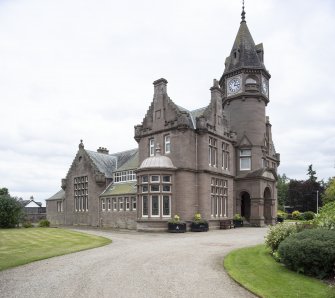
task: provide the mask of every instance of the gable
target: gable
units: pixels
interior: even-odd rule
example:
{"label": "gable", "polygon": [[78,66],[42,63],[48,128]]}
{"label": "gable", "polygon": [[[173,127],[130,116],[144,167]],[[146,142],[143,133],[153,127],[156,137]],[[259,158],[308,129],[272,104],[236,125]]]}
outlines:
{"label": "gable", "polygon": [[251,141],[249,139],[246,135],[247,134],[244,134],[240,141],[238,145],[240,147],[251,147],[252,145]]}
{"label": "gable", "polygon": [[26,205],[23,207],[40,207],[40,206],[37,202],[33,201],[30,202]]}
{"label": "gable", "polygon": [[276,179],[273,174],[272,172],[268,171],[264,171],[264,174],[263,172],[262,177],[274,180],[276,180]]}

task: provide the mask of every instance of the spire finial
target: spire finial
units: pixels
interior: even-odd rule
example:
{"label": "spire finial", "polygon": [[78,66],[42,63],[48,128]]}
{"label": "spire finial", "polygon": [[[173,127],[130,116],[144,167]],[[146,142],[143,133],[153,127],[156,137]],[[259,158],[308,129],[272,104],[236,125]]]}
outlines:
{"label": "spire finial", "polygon": [[244,4],[244,0],[242,0],[242,11],[241,15],[242,19],[241,17],[242,21],[240,22],[246,22],[245,19],[245,13],[246,15],[244,8],[245,8]]}

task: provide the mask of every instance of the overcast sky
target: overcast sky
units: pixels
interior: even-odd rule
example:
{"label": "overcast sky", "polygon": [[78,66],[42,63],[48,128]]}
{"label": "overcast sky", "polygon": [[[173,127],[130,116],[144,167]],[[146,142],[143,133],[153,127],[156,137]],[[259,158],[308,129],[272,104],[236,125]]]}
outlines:
{"label": "overcast sky", "polygon": [[[191,110],[208,105],[210,98],[209,89],[214,78],[220,78],[224,69],[225,57],[230,53],[240,22],[241,0],[172,0],[168,1],[148,0],[53,0],[0,0],[0,187],[7,187],[11,194],[28,199],[32,194],[39,202],[49,197],[60,189],[61,178],[65,178],[82,138],[86,149],[96,150],[100,146],[107,147],[112,153],[138,147],[133,138],[134,125],[141,123],[153,97],[153,81],[164,76],[168,81],[168,94],[175,103]],[[334,80],[335,36],[335,0],[246,0],[246,21],[256,44],[263,42],[265,53],[265,64],[272,76],[270,83],[270,102],[266,110],[271,122],[276,149],[281,155],[280,174],[285,173],[289,178],[305,179],[308,165],[312,163],[319,179],[335,176],[335,85]]]}

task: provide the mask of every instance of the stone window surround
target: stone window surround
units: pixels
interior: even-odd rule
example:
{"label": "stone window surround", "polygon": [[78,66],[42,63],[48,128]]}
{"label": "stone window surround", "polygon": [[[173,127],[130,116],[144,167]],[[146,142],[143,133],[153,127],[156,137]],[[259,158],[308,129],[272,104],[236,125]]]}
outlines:
{"label": "stone window surround", "polygon": [[124,171],[117,171],[113,173],[113,179],[114,183],[119,183],[131,181],[136,181],[136,177],[135,170],[128,170]]}
{"label": "stone window surround", "polygon": [[[171,218],[172,184],[172,175],[164,173],[159,174],[155,173],[146,173],[138,176],[139,185],[138,186],[140,195],[139,197],[141,204],[141,217],[150,219],[151,218],[157,219],[162,218]],[[158,197],[158,208],[159,210],[158,215],[153,214],[152,205],[152,200],[154,196],[154,198]],[[168,198],[169,202],[169,214],[163,214],[166,213],[163,209],[164,205],[164,201]],[[152,191],[151,186],[154,185],[159,185],[159,191]],[[144,212],[143,203],[146,198],[147,202],[147,212]],[[164,191],[164,186],[169,186],[169,191]],[[152,176],[159,178],[152,179]]]}
{"label": "stone window surround", "polygon": [[[242,148],[239,150],[240,164],[240,171],[249,170],[251,170],[251,164],[252,152],[251,148]],[[244,165],[244,163],[248,163],[248,166]]]}
{"label": "stone window surround", "polygon": [[[123,196],[114,196],[106,198],[101,198],[101,211],[104,212],[108,211],[109,212],[120,212],[127,211],[125,212],[132,211],[136,211],[137,202],[136,201],[136,196],[132,195],[125,195]],[[127,208],[127,198],[129,201],[129,208]],[[123,206],[122,208],[119,206]]]}
{"label": "stone window surround", "polygon": [[60,201],[56,201],[57,208],[57,212],[60,213],[62,213],[64,211],[63,208],[63,200],[58,200]]}
{"label": "stone window surround", "polygon": [[[160,193],[156,194],[145,194],[141,195],[142,209],[142,215],[141,213],[142,218],[171,218],[171,194],[165,194]],[[152,203],[153,197],[158,199],[158,214],[153,214]],[[169,205],[168,210],[168,214],[165,214],[164,206],[164,202],[167,198],[168,200]],[[143,203],[144,199],[148,200],[147,201],[147,210],[146,214],[144,214]]]}
{"label": "stone window surround", "polygon": [[149,156],[154,156],[155,154],[155,142],[154,138],[150,138],[149,141]]}
{"label": "stone window surround", "polygon": [[164,153],[167,154],[171,153],[171,138],[169,134],[168,134],[164,136]]}
{"label": "stone window surround", "polygon": [[217,167],[217,160],[218,162],[217,153],[217,139],[213,137],[209,137],[209,141],[208,146],[209,144],[208,150],[209,166],[213,167]]}
{"label": "stone window surround", "polygon": [[222,169],[228,171],[230,168],[230,152],[229,147],[230,149],[229,143],[223,142],[222,143]]}
{"label": "stone window surround", "polygon": [[211,202],[211,217],[214,218],[218,218],[225,217],[225,219],[228,215],[228,180],[221,178],[211,177],[211,184],[210,188],[211,188],[210,194]]}
{"label": "stone window surround", "polygon": [[74,177],[74,211],[77,212],[88,212],[88,176],[81,176],[77,177]]}

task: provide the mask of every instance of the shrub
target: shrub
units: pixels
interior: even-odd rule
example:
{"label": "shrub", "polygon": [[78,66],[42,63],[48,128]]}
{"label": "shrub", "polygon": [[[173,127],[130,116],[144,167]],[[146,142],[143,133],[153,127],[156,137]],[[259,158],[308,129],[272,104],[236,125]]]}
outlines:
{"label": "shrub", "polygon": [[237,213],[233,216],[233,220],[236,220],[241,221],[245,219],[238,213]]}
{"label": "shrub", "polygon": [[325,205],[321,208],[319,213],[316,217],[314,221],[317,226],[322,228],[331,229],[335,229],[335,201],[333,202],[331,202]]}
{"label": "shrub", "polygon": [[303,219],[307,221],[312,220],[314,219],[315,215],[315,213],[311,211],[306,211],[308,212],[304,212],[302,215]]}
{"label": "shrub", "polygon": [[300,212],[298,211],[293,211],[292,214],[292,219],[295,220],[301,220],[302,218],[302,216]]}
{"label": "shrub", "polygon": [[38,226],[41,227],[49,227],[50,226],[50,222],[46,219],[42,219],[44,220],[40,220]]}
{"label": "shrub", "polygon": [[29,222],[25,222],[21,225],[25,228],[32,228],[33,227],[32,223],[28,221]]}
{"label": "shrub", "polygon": [[305,230],[299,233],[293,234],[280,243],[278,250],[279,256],[282,263],[292,270],[302,273],[320,278],[330,277],[333,272],[335,261],[335,232],[327,229],[313,229],[309,230]]}
{"label": "shrub", "polygon": [[287,219],[288,215],[286,212],[279,210],[277,212],[277,218]]}
{"label": "shrub", "polygon": [[280,223],[278,224],[270,227],[268,234],[265,237],[265,242],[266,246],[270,248],[273,254],[278,248],[280,243],[286,238],[292,234],[297,232],[297,228],[296,225],[288,223]]}

